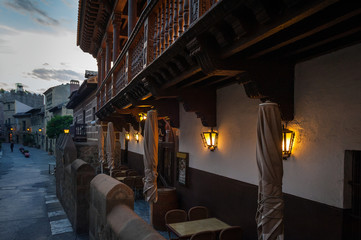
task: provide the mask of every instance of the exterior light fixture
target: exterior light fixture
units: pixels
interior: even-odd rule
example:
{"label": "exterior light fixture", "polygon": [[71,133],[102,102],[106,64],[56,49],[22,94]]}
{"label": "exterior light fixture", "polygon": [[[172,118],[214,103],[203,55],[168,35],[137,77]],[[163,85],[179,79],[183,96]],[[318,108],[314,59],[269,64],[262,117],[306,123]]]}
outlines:
{"label": "exterior light fixture", "polygon": [[125,134],[125,140],[128,141],[130,140],[130,134],[131,133],[127,132]]}
{"label": "exterior light fixture", "polygon": [[27,132],[31,132],[31,129],[29,128],[27,128]]}
{"label": "exterior light fixture", "polygon": [[11,126],[10,130],[13,131],[14,130]]}
{"label": "exterior light fixture", "polygon": [[212,151],[213,151],[217,148],[218,140],[218,134],[217,132],[213,130],[213,128],[212,127],[211,131],[205,132],[204,131],[201,135],[205,148],[206,147]]}
{"label": "exterior light fixture", "polygon": [[140,113],[139,115],[140,121],[145,121],[147,117],[147,114],[145,113]]}
{"label": "exterior light fixture", "polygon": [[292,131],[288,129],[283,127],[282,134],[282,156],[285,161],[288,157],[290,157],[292,150],[293,145],[295,136],[295,133]]}
{"label": "exterior light fixture", "polygon": [[64,133],[67,134],[69,133],[69,129],[64,129]]}
{"label": "exterior light fixture", "polygon": [[139,142],[139,133],[137,131],[134,135],[136,142]]}
{"label": "exterior light fixture", "polygon": [[42,132],[42,128],[39,128],[38,131],[41,132]]}

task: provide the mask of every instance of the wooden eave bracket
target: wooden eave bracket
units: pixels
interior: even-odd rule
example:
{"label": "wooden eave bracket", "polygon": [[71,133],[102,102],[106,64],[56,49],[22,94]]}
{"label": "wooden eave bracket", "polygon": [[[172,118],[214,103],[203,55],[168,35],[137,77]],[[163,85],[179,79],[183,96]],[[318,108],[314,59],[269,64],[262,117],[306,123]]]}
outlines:
{"label": "wooden eave bracket", "polygon": [[187,91],[180,94],[179,99],[183,104],[185,111],[190,112],[195,112],[198,118],[200,118],[203,126],[208,127],[216,127],[217,123],[216,114],[216,89],[212,88],[207,89],[206,87],[201,89],[190,89]]}
{"label": "wooden eave bracket", "polygon": [[254,99],[259,99],[263,101],[269,100],[279,104],[282,120],[286,121],[290,121],[294,119],[294,64],[271,61],[266,61],[262,62],[249,62],[243,66],[246,72],[246,73],[239,76],[238,82],[243,85],[248,97]]}

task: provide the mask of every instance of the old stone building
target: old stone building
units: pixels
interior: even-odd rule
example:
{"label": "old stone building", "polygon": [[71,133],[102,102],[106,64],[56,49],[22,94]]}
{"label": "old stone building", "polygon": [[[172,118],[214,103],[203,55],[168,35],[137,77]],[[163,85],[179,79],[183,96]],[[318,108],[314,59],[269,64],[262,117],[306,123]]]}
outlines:
{"label": "old stone building", "polygon": [[[14,115],[18,113],[24,113],[32,108],[42,107],[44,104],[44,99],[43,95],[26,92],[23,88],[21,84],[16,84],[17,88],[13,90],[0,93],[0,104],[3,111],[0,115],[0,120],[2,135],[4,140],[8,142],[12,139],[13,131],[16,131],[16,125],[18,124],[15,120]],[[31,127],[29,123],[26,128]],[[12,140],[18,141],[16,137]],[[17,138],[19,138],[19,133]]]}
{"label": "old stone building", "polygon": [[98,153],[98,129],[100,126],[97,121],[98,119],[95,114],[96,112],[96,98],[95,94],[97,86],[97,72],[86,71],[85,78],[86,78],[80,86],[78,90],[72,92],[69,97],[69,101],[66,106],[67,109],[73,109],[73,123],[70,129],[70,133],[76,146],[77,150],[78,158],[83,160],[88,163],[90,163],[95,169],[100,165],[97,159]]}
{"label": "old stone building", "polygon": [[44,136],[45,140],[42,149],[49,151],[49,150],[54,151],[55,147],[55,139],[49,139],[46,135],[46,128],[47,122],[51,120],[52,117],[57,115],[60,116],[71,115],[73,114],[72,110],[66,108],[66,105],[69,100],[70,93],[78,89],[79,87],[79,81],[75,80],[71,80],[70,83],[60,85],[52,87],[48,89],[44,92],[45,100],[44,120],[45,124],[45,131],[42,131],[41,135]]}

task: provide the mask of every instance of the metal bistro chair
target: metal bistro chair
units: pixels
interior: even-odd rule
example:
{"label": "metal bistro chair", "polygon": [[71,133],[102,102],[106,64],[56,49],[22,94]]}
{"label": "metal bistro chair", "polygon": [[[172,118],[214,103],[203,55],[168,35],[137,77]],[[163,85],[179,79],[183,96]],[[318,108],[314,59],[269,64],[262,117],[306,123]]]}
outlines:
{"label": "metal bistro chair", "polygon": [[142,176],[136,176],[134,179],[134,189],[135,197],[136,199],[140,199],[142,195],[144,185]]}
{"label": "metal bistro chair", "polygon": [[[174,209],[168,211],[165,216],[165,222],[166,224],[170,224],[174,223],[183,222],[187,221],[187,215],[186,211],[185,211],[181,209]],[[167,228],[168,233],[169,237],[170,240],[177,239],[179,238],[172,238],[171,235],[172,235],[170,230]]]}
{"label": "metal bistro chair", "polygon": [[188,217],[189,221],[204,219],[209,217],[209,212],[207,208],[203,206],[197,206],[190,208],[188,212]]}
{"label": "metal bistro chair", "polygon": [[133,190],[134,188],[134,178],[132,177],[125,177],[123,181],[121,181]]}
{"label": "metal bistro chair", "polygon": [[242,230],[240,226],[233,226],[222,230],[219,235],[219,240],[242,240]]}
{"label": "metal bistro chair", "polygon": [[125,173],[118,170],[112,173],[112,174],[114,178],[119,177],[124,177],[127,175]]}
{"label": "metal bistro chair", "polygon": [[216,236],[215,232],[211,231],[202,231],[204,232],[200,232],[193,235],[192,236],[190,239],[191,240],[216,240]]}
{"label": "metal bistro chair", "polygon": [[138,176],[139,175],[137,171],[133,170],[129,171],[127,171],[126,174],[128,176]]}

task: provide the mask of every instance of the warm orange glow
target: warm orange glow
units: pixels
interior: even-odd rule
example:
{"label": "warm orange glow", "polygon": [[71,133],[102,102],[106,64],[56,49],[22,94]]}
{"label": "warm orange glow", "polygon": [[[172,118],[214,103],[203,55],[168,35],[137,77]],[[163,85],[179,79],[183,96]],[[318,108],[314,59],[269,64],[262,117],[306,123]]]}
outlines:
{"label": "warm orange glow", "polygon": [[294,141],[295,133],[292,131],[288,129],[283,129],[282,134],[282,154],[284,159],[287,159],[291,154]]}
{"label": "warm orange glow", "polygon": [[134,134],[135,139],[138,143],[139,141],[139,133],[138,132]]}
{"label": "warm orange glow", "polygon": [[147,117],[147,114],[145,113],[140,113],[139,115],[140,121],[144,121],[143,120],[145,121]]}
{"label": "warm orange glow", "polygon": [[131,133],[127,132],[126,131],[125,136],[126,141],[129,141],[130,139],[130,134]]}
{"label": "warm orange glow", "polygon": [[9,129],[12,131],[15,129],[11,128]]}
{"label": "warm orange glow", "polygon": [[217,149],[218,133],[214,131],[213,130],[213,129],[209,132],[204,132],[201,134],[205,147],[208,147],[212,152],[216,147]]}
{"label": "warm orange glow", "polygon": [[30,132],[30,128],[27,128],[27,131]]}
{"label": "warm orange glow", "polygon": [[42,132],[42,128],[39,128],[38,131],[41,132]]}
{"label": "warm orange glow", "polygon": [[69,129],[64,129],[64,133],[67,134],[69,133]]}

